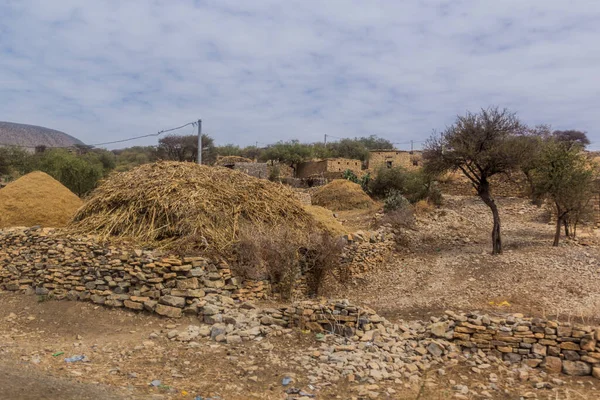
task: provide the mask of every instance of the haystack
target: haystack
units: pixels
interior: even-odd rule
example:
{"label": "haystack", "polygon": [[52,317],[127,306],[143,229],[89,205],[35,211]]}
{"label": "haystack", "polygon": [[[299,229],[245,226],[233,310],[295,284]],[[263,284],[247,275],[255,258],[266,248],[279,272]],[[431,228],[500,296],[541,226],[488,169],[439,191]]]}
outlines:
{"label": "haystack", "polygon": [[334,236],[341,236],[348,233],[347,229],[335,218],[332,211],[323,207],[312,205],[304,205],[304,207],[309,214],[314,218],[318,226],[328,232]]}
{"label": "haystack", "polygon": [[93,234],[103,237],[115,236],[132,239],[155,246],[167,247],[181,252],[198,251],[223,255],[228,255],[240,229],[246,227],[260,227],[263,232],[281,226],[299,235],[308,234],[315,222],[294,197],[292,191],[279,184],[256,178],[227,168],[202,166],[193,163],[159,162],[140,166],[127,172],[113,174],[96,189],[75,217],[72,226],[75,231]]}
{"label": "haystack", "polygon": [[337,179],[322,187],[315,191],[312,197],[312,204],[324,207],[331,210],[336,211],[371,208],[375,203],[362,189],[361,186],[348,180],[342,179]]}
{"label": "haystack", "polygon": [[251,159],[239,156],[222,156],[224,157],[219,157],[216,161],[215,165],[220,166],[228,165],[236,163],[252,163],[253,161]]}
{"label": "haystack", "polygon": [[46,227],[63,227],[69,222],[82,204],[82,200],[59,182],[44,172],[37,171],[26,175],[9,184],[0,191],[0,227],[25,226],[29,227],[38,225]]}

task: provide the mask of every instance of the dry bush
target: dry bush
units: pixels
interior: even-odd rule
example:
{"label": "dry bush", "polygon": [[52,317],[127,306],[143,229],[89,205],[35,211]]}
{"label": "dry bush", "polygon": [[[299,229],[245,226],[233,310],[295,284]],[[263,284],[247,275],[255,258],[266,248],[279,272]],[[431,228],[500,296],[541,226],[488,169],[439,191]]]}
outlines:
{"label": "dry bush", "polygon": [[269,279],[275,290],[286,300],[291,298],[298,278],[302,275],[306,276],[309,294],[314,295],[318,294],[325,278],[339,267],[343,245],[341,238],[337,238],[325,232],[313,233],[307,237],[300,238],[287,230],[281,228],[268,232],[261,230],[244,228],[240,233],[240,238],[235,247],[237,259],[232,268],[235,274],[247,279]]}
{"label": "dry bush", "polygon": [[316,295],[320,294],[321,289],[326,278],[335,272],[340,270],[341,264],[341,256],[344,245],[341,237],[335,237],[327,233],[313,233],[309,238],[307,246],[301,250],[302,258],[301,262],[302,266],[302,272],[307,275],[307,280],[309,295]]}
{"label": "dry bush", "polygon": [[419,200],[414,206],[414,210],[416,215],[425,215],[430,213],[434,208],[428,201],[424,200]]}
{"label": "dry bush", "polygon": [[291,299],[295,282],[300,272],[299,263],[299,255],[300,241],[290,231],[280,227],[271,231],[256,228],[244,227],[240,232],[240,238],[235,247],[237,260],[233,268],[235,273],[247,279],[268,279],[279,292],[284,299]]}

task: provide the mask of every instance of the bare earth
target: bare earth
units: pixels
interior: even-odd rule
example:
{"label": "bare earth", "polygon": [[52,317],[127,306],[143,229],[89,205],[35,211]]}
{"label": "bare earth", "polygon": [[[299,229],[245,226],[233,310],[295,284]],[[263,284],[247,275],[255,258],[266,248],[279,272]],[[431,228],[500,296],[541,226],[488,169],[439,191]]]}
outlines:
{"label": "bare earth", "polygon": [[[112,310],[91,304],[39,299],[35,297],[3,292],[0,296],[0,399],[193,399],[197,396],[228,399],[287,399],[280,381],[285,376],[292,376],[296,387],[309,388],[308,372],[303,366],[302,357],[310,354],[309,348],[315,346],[315,335],[295,331],[256,342],[231,345],[202,340],[193,345],[167,339],[167,332],[199,321],[188,317],[174,321],[122,310]],[[489,256],[491,220],[484,205],[472,198],[450,197],[443,208],[421,217],[416,230],[409,233],[399,251],[383,268],[356,279],[346,287],[334,285],[329,294],[369,305],[392,320],[440,315],[444,309],[485,310],[542,314],[591,323],[600,316],[600,252],[595,234],[582,231],[580,241],[566,243],[557,248],[550,247],[554,227],[544,222],[544,211],[515,198],[500,200],[506,253],[496,257]],[[445,369],[444,375],[434,370],[424,376],[422,385],[415,387],[406,382],[387,382],[378,384],[379,399],[454,399],[456,391],[452,388],[458,383],[474,388],[489,383],[489,373],[497,373],[499,390],[491,394],[493,399],[518,399],[525,394],[541,399],[600,399],[600,381],[590,377],[570,378],[563,375],[542,377],[547,381],[557,379],[552,388],[534,389],[530,381],[520,379],[506,370],[490,370],[483,374],[474,373],[468,364]],[[363,399],[358,394],[364,385],[340,381],[313,390],[318,399]],[[86,355],[86,362],[66,363],[63,359],[75,355]],[[361,213],[360,224],[366,224],[369,218]],[[149,386],[153,380],[160,380],[160,387]]]}

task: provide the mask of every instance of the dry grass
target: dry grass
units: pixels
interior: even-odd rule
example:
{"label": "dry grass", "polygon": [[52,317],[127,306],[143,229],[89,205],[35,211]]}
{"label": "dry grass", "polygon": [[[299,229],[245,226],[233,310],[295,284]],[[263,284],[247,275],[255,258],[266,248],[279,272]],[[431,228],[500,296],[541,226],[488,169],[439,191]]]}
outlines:
{"label": "dry grass", "polygon": [[340,236],[348,233],[348,230],[333,216],[333,212],[330,210],[320,206],[308,205],[303,206],[307,212],[312,216],[320,227],[335,236]]}
{"label": "dry grass", "polygon": [[331,182],[315,191],[312,197],[312,204],[321,206],[334,211],[361,209],[368,209],[375,205],[375,202],[362,190],[361,186],[357,184],[344,179],[339,179]]}
{"label": "dry grass", "polygon": [[131,239],[154,246],[166,247],[183,252],[201,252],[229,256],[241,226],[260,227],[268,232],[275,227],[283,227],[298,236],[307,236],[314,228],[315,224],[313,219],[295,198],[292,191],[281,185],[249,176],[240,172],[220,167],[199,166],[193,163],[160,162],[144,165],[127,172],[113,174],[94,191],[75,217],[71,227],[76,232],[93,234],[105,238],[113,236]]}
{"label": "dry grass", "polygon": [[215,165],[220,166],[227,165],[225,164],[240,163],[250,163],[254,161],[251,159],[239,156],[225,156],[218,158],[215,164]]}
{"label": "dry grass", "polygon": [[26,175],[11,183],[4,188],[0,190],[0,227],[26,226],[28,227],[38,225],[46,227],[61,227],[66,226],[82,204],[81,200],[77,196],[55,179],[43,172],[37,171]]}

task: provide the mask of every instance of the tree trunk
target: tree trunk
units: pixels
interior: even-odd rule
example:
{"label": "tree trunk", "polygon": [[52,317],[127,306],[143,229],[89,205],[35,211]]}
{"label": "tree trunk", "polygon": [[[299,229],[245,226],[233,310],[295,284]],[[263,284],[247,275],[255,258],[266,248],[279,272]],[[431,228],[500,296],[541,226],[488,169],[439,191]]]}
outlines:
{"label": "tree trunk", "polygon": [[559,244],[561,229],[563,221],[563,216],[562,216],[559,211],[558,215],[557,220],[555,233],[553,245],[555,247],[557,247]]}
{"label": "tree trunk", "polygon": [[571,236],[569,230],[569,223],[568,218],[564,218],[563,221],[564,229],[565,233],[565,237],[569,237]]}
{"label": "tree trunk", "polygon": [[492,255],[502,254],[501,228],[499,212],[496,204],[490,193],[488,180],[483,179],[478,191],[478,195],[487,206],[491,209],[493,216],[492,244]]}

